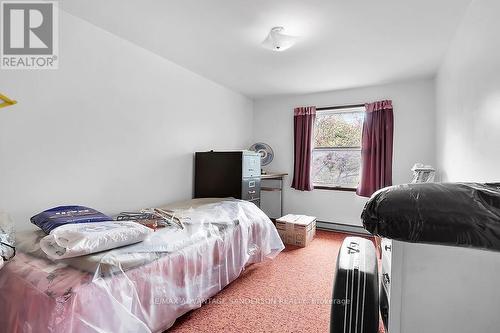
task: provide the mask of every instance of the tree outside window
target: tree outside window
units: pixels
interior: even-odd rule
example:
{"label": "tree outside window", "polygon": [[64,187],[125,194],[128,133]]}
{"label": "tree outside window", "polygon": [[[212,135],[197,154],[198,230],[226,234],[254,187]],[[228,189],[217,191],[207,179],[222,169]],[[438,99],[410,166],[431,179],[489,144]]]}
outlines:
{"label": "tree outside window", "polygon": [[313,149],[311,174],[314,186],[318,188],[346,189],[355,190],[359,182],[360,177],[361,157],[361,138],[365,109],[361,107],[354,108],[350,107],[332,110],[317,111],[313,140],[314,147]]}

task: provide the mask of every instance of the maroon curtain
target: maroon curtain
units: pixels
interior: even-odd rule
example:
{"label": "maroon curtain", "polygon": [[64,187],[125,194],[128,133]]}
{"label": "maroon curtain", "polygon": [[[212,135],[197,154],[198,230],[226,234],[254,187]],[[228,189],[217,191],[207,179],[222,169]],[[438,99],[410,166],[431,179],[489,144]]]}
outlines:
{"label": "maroon curtain", "polygon": [[392,185],[392,165],[393,143],[393,114],[392,101],[386,100],[364,105],[366,108],[365,120],[363,125],[362,142],[362,157],[361,176],[360,183],[357,189],[357,194],[361,196],[369,197],[376,191],[381,188]]}
{"label": "maroon curtain", "polygon": [[299,107],[294,109],[294,172],[292,184],[292,188],[304,191],[311,191],[313,187],[310,174],[313,143],[312,143],[314,124],[316,113],[316,106],[311,106],[309,107]]}

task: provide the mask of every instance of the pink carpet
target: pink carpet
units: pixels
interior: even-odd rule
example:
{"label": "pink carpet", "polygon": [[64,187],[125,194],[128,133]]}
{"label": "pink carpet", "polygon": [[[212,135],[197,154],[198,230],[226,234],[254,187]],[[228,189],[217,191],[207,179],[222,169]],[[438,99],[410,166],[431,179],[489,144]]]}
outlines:
{"label": "pink carpet", "polygon": [[188,332],[301,332],[329,332],[331,294],[333,285],[333,277],[337,254],[343,240],[348,234],[322,231],[318,231],[316,238],[305,248],[300,248],[288,246],[275,260],[250,266],[244,271],[240,277],[199,309],[191,311],[179,319],[169,331],[177,333]]}

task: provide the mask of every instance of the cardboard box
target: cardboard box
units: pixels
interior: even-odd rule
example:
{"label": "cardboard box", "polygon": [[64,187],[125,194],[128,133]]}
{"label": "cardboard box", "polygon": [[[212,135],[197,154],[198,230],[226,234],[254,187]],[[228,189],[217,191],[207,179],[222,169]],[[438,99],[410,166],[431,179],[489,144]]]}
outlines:
{"label": "cardboard box", "polygon": [[288,214],[276,220],[276,227],[279,234],[282,240],[285,244],[293,245],[303,247],[307,246],[313,239],[315,235],[316,231],[316,217],[303,215],[298,215]]}

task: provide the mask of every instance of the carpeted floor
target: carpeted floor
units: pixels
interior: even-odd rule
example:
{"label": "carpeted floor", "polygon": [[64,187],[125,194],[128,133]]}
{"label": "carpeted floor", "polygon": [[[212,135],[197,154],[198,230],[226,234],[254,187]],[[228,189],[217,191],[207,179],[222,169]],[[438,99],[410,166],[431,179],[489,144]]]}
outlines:
{"label": "carpeted floor", "polygon": [[322,231],[318,231],[317,236],[311,244],[305,248],[288,247],[275,260],[253,265],[247,268],[237,280],[233,282],[201,308],[192,311],[181,317],[169,331],[177,333],[188,332],[284,332],[328,332],[330,319],[330,302],[333,284],[333,277],[337,254],[341,244],[346,234]]}

